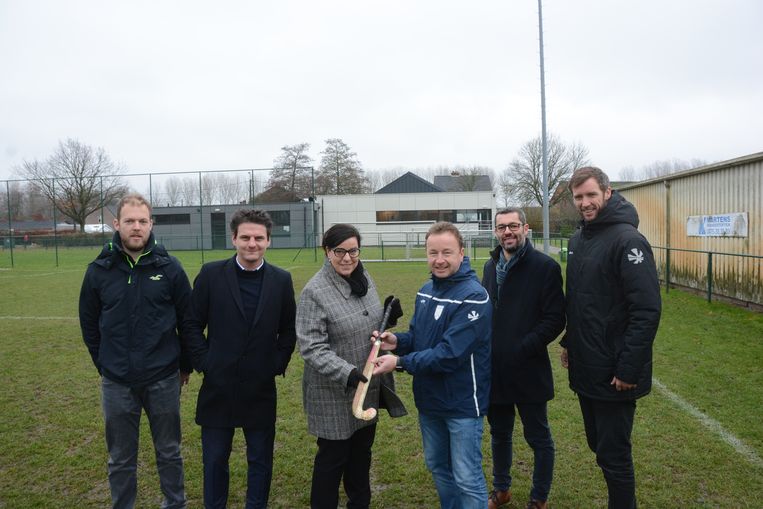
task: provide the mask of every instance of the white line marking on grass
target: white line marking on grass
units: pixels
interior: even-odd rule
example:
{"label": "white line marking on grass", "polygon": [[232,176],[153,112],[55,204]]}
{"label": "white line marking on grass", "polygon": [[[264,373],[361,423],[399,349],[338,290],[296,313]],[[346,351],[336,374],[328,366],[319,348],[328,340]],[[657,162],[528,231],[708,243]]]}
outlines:
{"label": "white line marking on grass", "polygon": [[78,320],[79,318],[75,316],[0,316],[0,320]]}
{"label": "white line marking on grass", "polygon": [[64,273],[77,272],[80,270],[62,270],[55,272],[36,273],[26,274],[17,274],[3,275],[0,279],[5,280],[9,279],[22,278],[42,277],[61,274]]}
{"label": "white line marking on grass", "polygon": [[653,384],[660,392],[680,408],[699,420],[705,427],[719,435],[723,441],[730,445],[741,455],[754,465],[763,467],[763,459],[751,448],[724,428],[719,422],[704,413],[676,394],[671,391],[657,379],[653,377]]}

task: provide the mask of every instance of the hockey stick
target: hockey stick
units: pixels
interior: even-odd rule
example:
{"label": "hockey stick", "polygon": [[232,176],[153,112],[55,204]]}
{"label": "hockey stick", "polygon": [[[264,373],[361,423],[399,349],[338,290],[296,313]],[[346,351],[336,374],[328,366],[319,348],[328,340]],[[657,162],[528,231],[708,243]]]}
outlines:
{"label": "hockey stick", "polygon": [[363,376],[369,381],[365,382],[359,382],[354,398],[352,406],[353,415],[359,419],[366,420],[372,420],[377,414],[377,410],[372,407],[364,410],[363,406],[368,389],[373,374],[374,364],[379,352],[381,344],[380,336],[386,329],[393,306],[398,299],[394,297],[386,307],[381,323],[378,330],[379,335],[374,342],[363,370]]}

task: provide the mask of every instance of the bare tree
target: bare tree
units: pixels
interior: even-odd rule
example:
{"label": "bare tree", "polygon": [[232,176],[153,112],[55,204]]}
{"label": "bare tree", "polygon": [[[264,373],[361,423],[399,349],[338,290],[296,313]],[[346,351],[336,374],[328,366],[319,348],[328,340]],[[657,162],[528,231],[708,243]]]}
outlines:
{"label": "bare tree", "polygon": [[246,194],[248,186],[248,182],[244,182],[241,175],[237,173],[233,174],[223,173],[218,173],[216,176],[218,189],[217,193],[220,204],[236,204],[247,198]]}
{"label": "bare tree", "polygon": [[316,178],[316,193],[321,194],[362,194],[370,191],[370,186],[355,152],[351,151],[350,147],[339,138],[327,139],[325,149],[321,152],[322,156],[320,166]]}
{"label": "bare tree", "polygon": [[267,187],[272,188],[277,186],[300,198],[311,197],[313,193],[312,184],[312,159],[307,155],[311,144],[305,143],[293,145],[286,145],[281,148],[282,154],[274,160],[274,167],[271,172]]}
{"label": "bare tree", "polygon": [[500,174],[494,187],[496,191],[496,194],[502,204],[503,207],[508,207],[514,204],[514,183],[509,172],[505,171]]}
{"label": "bare tree", "polygon": [[181,204],[182,196],[182,179],[177,176],[169,177],[165,183],[165,193],[167,196],[167,204],[170,206],[177,206]]}
{"label": "bare tree", "polygon": [[396,168],[376,170],[366,170],[365,175],[368,182],[370,191],[374,192],[392,182],[407,172],[410,171],[416,172],[403,167],[396,167]]}
{"label": "bare tree", "polygon": [[622,168],[619,172],[619,179],[622,181],[628,181],[630,182],[639,180],[637,174],[635,167],[631,166],[627,166]]}
{"label": "bare tree", "polygon": [[25,196],[22,213],[24,217],[39,221],[50,218],[52,210],[51,203],[47,198],[37,183],[33,181],[27,182],[24,190]]}
{"label": "bare tree", "polygon": [[45,161],[25,161],[15,170],[26,178],[34,181],[45,195],[63,215],[71,219],[83,229],[87,217],[100,208],[114,202],[121,195],[125,193],[127,188],[118,176],[121,170],[110,158],[103,148],[93,148],[74,139],[61,142],[53,154]]}
{"label": "bare tree", "polygon": [[21,183],[17,181],[10,181],[4,182],[0,188],[0,219],[3,223],[0,228],[7,226],[7,220],[19,220],[23,215],[24,203],[26,202]]}
{"label": "bare tree", "polygon": [[[521,146],[518,156],[514,158],[505,172],[511,185],[511,196],[523,205],[543,204],[543,195],[542,142],[539,136]],[[548,181],[549,205],[553,206],[565,197],[563,193],[554,193],[555,188],[562,182],[566,181],[575,169],[588,164],[588,149],[580,143],[566,144],[554,135],[550,135],[548,141]]]}
{"label": "bare tree", "polygon": [[199,188],[198,179],[190,176],[182,178],[181,193],[181,205],[188,206],[199,204]]}

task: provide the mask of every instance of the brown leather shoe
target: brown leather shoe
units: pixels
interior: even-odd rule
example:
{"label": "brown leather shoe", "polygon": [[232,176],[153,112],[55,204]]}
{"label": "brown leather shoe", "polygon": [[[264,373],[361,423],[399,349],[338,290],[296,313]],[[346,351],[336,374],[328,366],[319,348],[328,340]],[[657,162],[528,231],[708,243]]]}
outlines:
{"label": "brown leather shoe", "polygon": [[548,509],[548,505],[547,501],[540,501],[535,499],[531,499],[528,503],[526,507],[526,509]]}
{"label": "brown leather shoe", "polygon": [[502,506],[510,502],[511,498],[511,491],[509,490],[502,491],[498,490],[493,490],[490,494],[488,501],[488,509],[497,509]]}

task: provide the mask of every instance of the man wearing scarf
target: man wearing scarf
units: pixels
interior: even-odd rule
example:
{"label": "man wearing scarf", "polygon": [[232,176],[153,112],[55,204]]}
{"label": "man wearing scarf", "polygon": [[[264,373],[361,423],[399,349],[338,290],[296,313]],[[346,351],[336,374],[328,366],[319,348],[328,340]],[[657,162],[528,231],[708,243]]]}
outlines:
{"label": "man wearing scarf", "polygon": [[525,438],[534,453],[534,467],[527,509],[545,509],[550,491],[554,464],[554,444],[547,419],[547,402],[554,397],[553,379],[547,347],[562,331],[565,325],[565,305],[560,267],[553,259],[535,249],[527,237],[529,230],[524,211],[514,208],[498,211],[495,217],[495,234],[499,243],[484,267],[482,284],[488,291],[494,307],[492,334],[492,377],[488,421],[490,426],[493,457],[493,488],[488,501],[488,509],[497,509],[511,500],[512,439],[516,410],[521,418]]}

